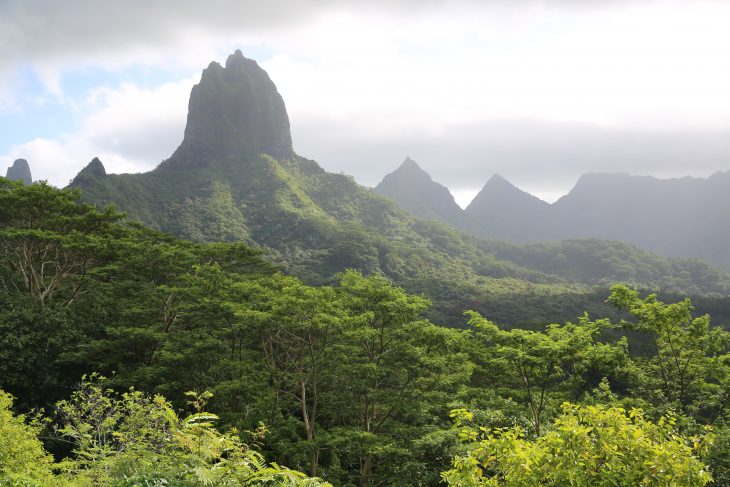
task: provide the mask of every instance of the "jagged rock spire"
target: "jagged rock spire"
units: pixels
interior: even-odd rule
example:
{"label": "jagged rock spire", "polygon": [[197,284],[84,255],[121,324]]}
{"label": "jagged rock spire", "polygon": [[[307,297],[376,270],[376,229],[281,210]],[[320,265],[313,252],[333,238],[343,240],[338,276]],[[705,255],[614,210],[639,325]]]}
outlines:
{"label": "jagged rock spire", "polygon": [[183,142],[170,159],[164,163],[162,167],[177,168],[214,166],[218,161],[234,161],[264,153],[278,159],[286,159],[294,156],[288,115],[282,98],[269,76],[255,61],[247,58],[239,50],[229,56],[224,67],[214,61],[203,72],[200,82],[193,87],[190,98],[186,129]]}
{"label": "jagged rock spire", "polygon": [[27,184],[32,184],[32,177],[29,165],[26,159],[18,159],[14,161],[12,166],[8,168],[6,174],[6,178],[12,180],[20,180]]}

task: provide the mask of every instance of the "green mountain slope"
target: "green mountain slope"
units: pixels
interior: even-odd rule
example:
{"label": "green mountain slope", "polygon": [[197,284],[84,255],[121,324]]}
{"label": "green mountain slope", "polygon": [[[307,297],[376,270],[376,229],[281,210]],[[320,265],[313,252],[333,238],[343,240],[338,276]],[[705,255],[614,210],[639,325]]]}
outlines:
{"label": "green mountain slope", "polygon": [[[173,155],[150,173],[130,175],[107,175],[100,161],[95,160],[74,179],[72,186],[83,190],[85,200],[101,205],[113,204],[144,225],[196,241],[242,241],[266,248],[271,258],[286,270],[310,283],[332,282],[334,274],[351,267],[367,273],[383,273],[410,291],[423,292],[434,298],[434,312],[440,320],[456,324],[464,309],[476,309],[497,320],[520,322],[559,320],[576,316],[571,296],[583,295],[591,285],[604,283],[589,272],[581,272],[581,266],[540,266],[524,254],[540,256],[545,251],[528,247],[509,253],[503,246],[460,233],[442,224],[417,219],[398,207],[393,201],[355,183],[351,177],[326,172],[315,162],[298,156],[292,151],[288,119],[284,104],[269,77],[255,62],[245,59],[239,51],[229,57],[225,68],[213,62],[203,73],[201,81],[192,91],[185,138]],[[672,274],[650,263],[648,272],[626,267],[619,257],[609,259],[601,278],[684,292],[728,293],[730,278],[720,272],[712,282],[702,281],[713,270],[694,262],[675,261]],[[561,304],[536,312],[532,307],[548,301]]]}

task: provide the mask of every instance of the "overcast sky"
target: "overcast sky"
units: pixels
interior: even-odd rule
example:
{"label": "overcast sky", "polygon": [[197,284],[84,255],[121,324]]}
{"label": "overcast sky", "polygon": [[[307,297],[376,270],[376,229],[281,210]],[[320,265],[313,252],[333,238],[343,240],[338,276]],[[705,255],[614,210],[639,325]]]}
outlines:
{"label": "overcast sky", "polygon": [[93,156],[99,156],[110,173],[148,171],[172,153],[182,139],[189,91],[211,59],[221,62],[238,47],[266,69],[287,102],[296,152],[317,161],[328,170],[350,174],[371,187],[409,155],[465,204],[495,172],[522,188],[550,201],[568,191],[581,173],[598,171],[656,175],[660,177],[705,176],[730,167],[730,2],[613,0],[491,1],[384,0],[367,2],[327,0],[207,1],[66,1],[1,0],[0,5],[0,162],[5,167],[18,157],[28,158],[35,177],[63,187]]}

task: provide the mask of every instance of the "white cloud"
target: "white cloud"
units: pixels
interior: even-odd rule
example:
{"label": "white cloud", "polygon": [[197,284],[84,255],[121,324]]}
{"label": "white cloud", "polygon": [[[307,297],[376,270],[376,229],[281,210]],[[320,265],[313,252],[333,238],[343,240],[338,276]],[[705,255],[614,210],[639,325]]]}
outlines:
{"label": "white cloud", "polygon": [[196,75],[173,83],[166,83],[153,88],[142,88],[128,83],[116,88],[99,88],[90,92],[84,103],[86,113],[78,130],[53,138],[37,138],[12,147],[0,160],[8,166],[16,157],[28,159],[35,179],[46,179],[53,185],[64,186],[94,157],[99,156],[109,173],[142,172],[150,170],[170,155],[182,140],[187,110],[187,102],[190,90],[200,76]]}
{"label": "white cloud", "polygon": [[[728,146],[718,141],[730,130],[730,28],[730,3],[681,0],[615,2],[529,1],[478,2],[398,1],[364,2],[329,0],[313,4],[292,0],[257,2],[162,2],[136,0],[114,3],[83,0],[47,2],[7,0],[0,5],[0,82],[6,83],[16,66],[30,66],[40,75],[48,91],[63,98],[64,76],[89,65],[122,76],[129,67],[152,66],[173,72],[199,70],[240,46],[248,57],[258,58],[279,88],[289,108],[296,150],[323,163],[328,170],[349,172],[366,184],[374,184],[409,153],[441,182],[464,194],[474,191],[496,171],[522,187],[548,196],[571,184],[582,171],[623,170],[655,174],[676,171],[701,175],[728,163]],[[96,104],[81,106],[85,118],[76,132],[18,144],[2,160],[23,156],[56,184],[63,184],[96,154],[101,157],[110,172],[147,170],[172,153],[182,136],[191,78],[148,89],[137,82],[95,90]],[[669,141],[660,140],[665,133],[677,133]]]}
{"label": "white cloud", "polygon": [[503,119],[527,119],[574,123],[588,123],[606,127],[656,131],[695,129],[724,129],[730,127],[730,97],[724,96],[730,83],[730,28],[730,4],[638,3],[634,6],[611,9],[525,9],[517,15],[471,6],[449,12],[431,9],[411,17],[395,18],[380,11],[330,14],[303,28],[289,30],[273,42],[284,54],[265,64],[285,93],[293,112],[348,120],[388,134],[401,125],[405,130],[430,130],[450,124]]}
{"label": "white cloud", "polygon": [[141,88],[131,84],[125,84],[116,89],[102,88],[94,91],[91,95],[90,99],[101,107],[87,116],[79,133],[92,145],[110,151],[122,153],[132,160],[143,161],[147,165],[159,163],[162,159],[168,157],[182,140],[190,90],[199,77],[195,75],[174,83],[166,83],[152,89]]}
{"label": "white cloud", "polygon": [[61,3],[6,0],[0,10],[0,71],[22,64],[32,65],[52,92],[59,94],[63,73],[88,64],[119,72],[132,65],[169,66],[199,69],[237,47],[261,48],[275,57],[268,64],[296,117],[311,112],[352,121],[387,134],[393,129],[436,130],[439,125],[506,118],[588,123],[645,130],[717,129],[730,127],[730,100],[725,91],[730,82],[730,3],[706,1],[563,2],[531,1],[493,2],[359,2],[335,0],[306,4],[293,0],[262,2],[213,1],[208,4],[182,1],[171,4],[138,0],[116,3],[76,0]]}

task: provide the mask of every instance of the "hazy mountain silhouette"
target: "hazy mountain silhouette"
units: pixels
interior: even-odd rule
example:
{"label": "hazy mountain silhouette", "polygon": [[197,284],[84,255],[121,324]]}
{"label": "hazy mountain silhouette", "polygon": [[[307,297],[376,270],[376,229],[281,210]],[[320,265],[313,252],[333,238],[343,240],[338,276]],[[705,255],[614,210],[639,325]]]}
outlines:
{"label": "hazy mountain silhouette", "polygon": [[452,223],[460,221],[462,215],[462,211],[447,188],[440,184],[433,181],[430,175],[421,169],[411,158],[407,157],[403,163],[393,172],[385,176],[383,180],[375,187],[375,191],[393,199],[403,208],[420,218],[431,220],[437,220]]}
{"label": "hazy mountain silhouette", "polygon": [[499,175],[493,175],[468,206],[465,211],[467,225],[461,225],[464,229],[469,230],[481,235],[518,242],[528,242],[541,239],[547,229],[548,222],[547,218],[550,208],[549,204],[517,188]]}
{"label": "hazy mountain silhouette", "polygon": [[583,176],[569,193],[553,204],[551,210],[550,229],[543,237],[550,238],[596,237],[622,240],[663,255],[699,258],[730,270],[730,180],[730,172],[721,172],[706,178],[659,179],[648,176],[632,176],[624,174],[590,174]]}
{"label": "hazy mountain silhouette", "polygon": [[[553,204],[549,204],[517,188],[499,175],[494,175],[463,212],[439,213],[438,218],[459,229],[478,235],[518,242],[535,242],[582,238],[593,238],[623,241],[665,256],[700,258],[730,271],[730,176],[730,172],[719,172],[708,178],[659,179],[651,176],[634,176],[626,174],[587,174],[580,177],[573,189]],[[445,200],[444,187],[434,181],[427,185],[419,184],[418,200],[409,196],[416,177],[411,174],[410,178],[389,179],[387,194],[415,215],[434,218],[429,202]],[[424,173],[418,175],[418,179],[431,181],[430,176]]]}

